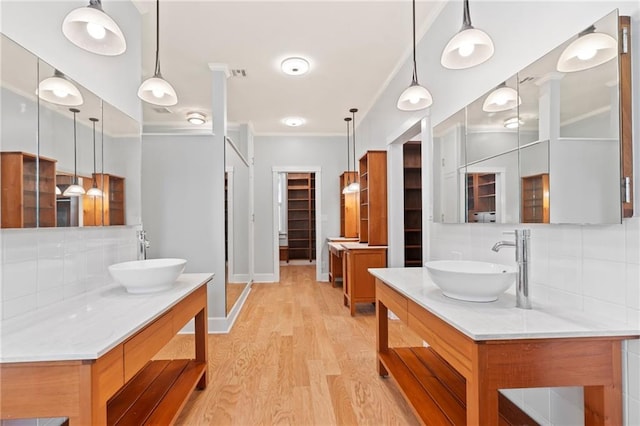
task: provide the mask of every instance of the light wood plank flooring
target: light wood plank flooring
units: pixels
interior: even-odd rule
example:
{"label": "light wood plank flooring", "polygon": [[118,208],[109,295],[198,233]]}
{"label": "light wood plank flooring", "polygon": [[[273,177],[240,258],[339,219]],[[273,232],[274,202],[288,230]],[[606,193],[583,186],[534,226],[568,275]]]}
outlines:
{"label": "light wood plank flooring", "polygon": [[[209,382],[206,390],[194,392],[176,424],[183,425],[414,425],[418,423],[392,379],[382,379],[376,374],[375,333],[375,314],[373,305],[359,305],[356,317],[350,317],[348,309],[343,306],[342,288],[332,288],[331,284],[315,282],[315,266],[287,266],[281,268],[281,284],[255,284],[230,334],[209,336]],[[179,335],[159,354],[158,358],[192,356],[192,336]],[[397,321],[392,321],[390,328],[390,345],[421,345],[421,340]]]}

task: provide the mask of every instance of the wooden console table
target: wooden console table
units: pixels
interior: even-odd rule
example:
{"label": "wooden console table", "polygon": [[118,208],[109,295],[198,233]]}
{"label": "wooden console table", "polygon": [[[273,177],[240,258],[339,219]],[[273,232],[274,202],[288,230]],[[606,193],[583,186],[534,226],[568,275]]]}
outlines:
{"label": "wooden console table", "polygon": [[332,287],[336,287],[336,279],[343,279],[343,260],[344,248],[342,245],[343,242],[357,242],[358,238],[340,237],[331,237],[327,238],[327,242],[329,258],[329,280],[332,284]]}
{"label": "wooden console table", "polygon": [[[504,421],[499,410],[500,389],[517,388],[580,386],[584,388],[585,425],[622,425],[622,406],[621,341],[639,337],[640,330],[618,324],[604,324],[579,313],[567,320],[567,315],[556,315],[552,310],[526,311],[512,307],[513,296],[504,296],[492,304],[475,304],[445,298],[420,268],[410,272],[400,269],[375,269],[370,272],[376,276],[378,373],[382,376],[392,375],[417,416],[423,424],[496,425]],[[429,344],[429,348],[388,348],[388,309],[396,315]]]}
{"label": "wooden console table", "polygon": [[[151,295],[129,295],[119,286],[99,290],[104,294],[79,299],[78,306],[67,305],[65,309],[71,309],[71,318],[87,311],[87,318],[78,322],[70,321],[67,330],[69,335],[65,336],[64,316],[52,316],[52,325],[44,324],[41,331],[27,323],[22,338],[14,321],[4,324],[3,335],[13,347],[3,347],[0,369],[2,392],[0,399],[0,418],[13,419],[40,417],[68,417],[70,425],[112,425],[173,424],[194,388],[203,389],[207,386],[207,284],[212,278],[207,274],[183,274],[176,285],[177,289]],[[195,318],[195,358],[188,360],[150,360],[191,318]],[[39,345],[31,339],[39,334],[42,341]],[[26,359],[21,362],[10,362],[21,357]],[[92,328],[97,337],[93,337],[96,343],[92,344]],[[91,355],[96,349],[100,353],[94,357]],[[27,317],[31,322],[37,317]]]}
{"label": "wooden console table", "polygon": [[355,316],[356,306],[357,303],[374,303],[376,300],[375,287],[375,282],[372,276],[368,272],[368,268],[382,268],[386,266],[386,258],[387,246],[370,246],[364,243],[341,243],[345,251],[343,257],[343,295],[344,305],[349,307],[351,316]]}

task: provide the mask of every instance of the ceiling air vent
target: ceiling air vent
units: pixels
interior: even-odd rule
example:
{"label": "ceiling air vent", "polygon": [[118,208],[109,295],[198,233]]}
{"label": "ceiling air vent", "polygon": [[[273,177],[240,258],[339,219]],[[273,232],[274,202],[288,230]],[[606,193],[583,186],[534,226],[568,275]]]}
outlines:
{"label": "ceiling air vent", "polygon": [[241,77],[239,78],[247,77],[247,74],[245,69],[232,69],[231,71],[232,77]]}
{"label": "ceiling air vent", "polygon": [[519,84],[521,84],[532,81],[536,78],[534,77],[528,76],[519,81]]}
{"label": "ceiling air vent", "polygon": [[163,114],[171,114],[172,112],[172,111],[165,107],[154,107],[152,108],[156,113]]}

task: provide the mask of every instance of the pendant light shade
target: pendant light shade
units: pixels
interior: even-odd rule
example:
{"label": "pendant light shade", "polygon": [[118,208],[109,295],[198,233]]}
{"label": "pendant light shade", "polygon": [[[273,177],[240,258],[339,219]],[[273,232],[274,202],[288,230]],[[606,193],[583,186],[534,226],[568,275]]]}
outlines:
{"label": "pendant light shade", "polygon": [[349,194],[350,192],[351,177],[350,170],[350,148],[351,150],[350,141],[350,123],[353,119],[351,117],[343,118],[347,125],[347,140],[346,138],[347,144],[347,182],[342,190],[342,194]]}
{"label": "pendant light shade", "polygon": [[103,192],[97,187],[96,174],[96,134],[95,129],[96,123],[99,119],[92,117],[88,120],[92,121],[93,127],[93,169],[92,184],[92,188],[89,189],[86,194],[92,197],[103,197]]}
{"label": "pendant light shade", "polygon": [[[356,140],[356,130],[355,113],[359,110],[356,108],[352,108],[349,110],[352,114],[352,122],[353,120],[352,129],[353,153],[353,163],[354,173],[356,170],[356,146],[355,148]],[[350,183],[347,189],[349,193],[358,193],[360,190],[360,186],[359,181],[355,180]]]}
{"label": "pendant light shade", "polygon": [[62,195],[68,197],[76,197],[84,195],[85,191],[83,187],[78,184],[77,169],[77,158],[76,121],[76,114],[81,111],[75,108],[70,108],[70,110],[73,114],[73,123],[74,145],[74,173],[73,184],[66,188]]}
{"label": "pendant light shade", "polygon": [[71,11],[65,18],[62,25],[62,30],[67,39],[79,47],[90,52],[107,56],[114,56],[122,54],[126,51],[126,40],[121,30],[115,21],[102,10],[101,0],[90,0],[89,5],[85,7],[78,8]]}
{"label": "pendant light shade", "polygon": [[515,89],[507,86],[505,82],[504,82],[488,95],[483,104],[483,111],[488,112],[497,112],[509,110],[515,108],[521,104],[521,99]]}
{"label": "pendant light shade", "polygon": [[415,0],[413,0],[412,3],[413,41],[413,74],[412,81],[409,87],[402,92],[397,102],[397,108],[403,111],[414,111],[423,109],[429,107],[433,101],[430,92],[424,87],[419,85],[417,75],[416,55],[415,24]]}
{"label": "pendant light shade", "polygon": [[78,106],[82,105],[84,101],[81,93],[78,88],[59,71],[55,69],[54,75],[41,81],[38,86],[38,96],[45,101],[56,104],[66,106]]}
{"label": "pendant light shade", "polygon": [[487,33],[472,26],[469,11],[468,0],[464,0],[463,13],[463,24],[461,29],[447,44],[442,52],[441,63],[445,68],[454,69],[466,69],[480,64],[486,61],[492,57],[494,52],[494,46],[491,38]]}
{"label": "pendant light shade", "polygon": [[616,58],[618,50],[618,43],[614,38],[605,33],[595,32],[595,27],[593,25],[580,34],[578,38],[568,45],[562,53],[557,64],[557,70],[560,72],[575,72],[595,67]]}
{"label": "pendant light shade", "polygon": [[176,105],[178,101],[176,91],[169,82],[163,79],[160,68],[159,51],[159,0],[156,0],[156,46],[155,69],[154,76],[145,80],[140,86],[138,92],[138,97],[148,103],[161,106],[169,106]]}

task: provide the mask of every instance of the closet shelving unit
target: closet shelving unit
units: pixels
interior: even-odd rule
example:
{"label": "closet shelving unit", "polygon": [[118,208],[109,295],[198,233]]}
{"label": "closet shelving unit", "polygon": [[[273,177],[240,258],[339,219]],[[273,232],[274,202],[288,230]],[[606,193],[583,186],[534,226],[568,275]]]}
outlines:
{"label": "closet shelving unit", "polygon": [[289,260],[300,259],[308,259],[310,262],[316,259],[315,246],[315,173],[287,173],[287,179],[288,243],[288,256]]}
{"label": "closet shelving unit", "polygon": [[421,146],[420,142],[408,142],[403,145],[404,205],[404,232],[405,254],[405,267],[418,267],[422,266],[422,184],[421,161]]}

